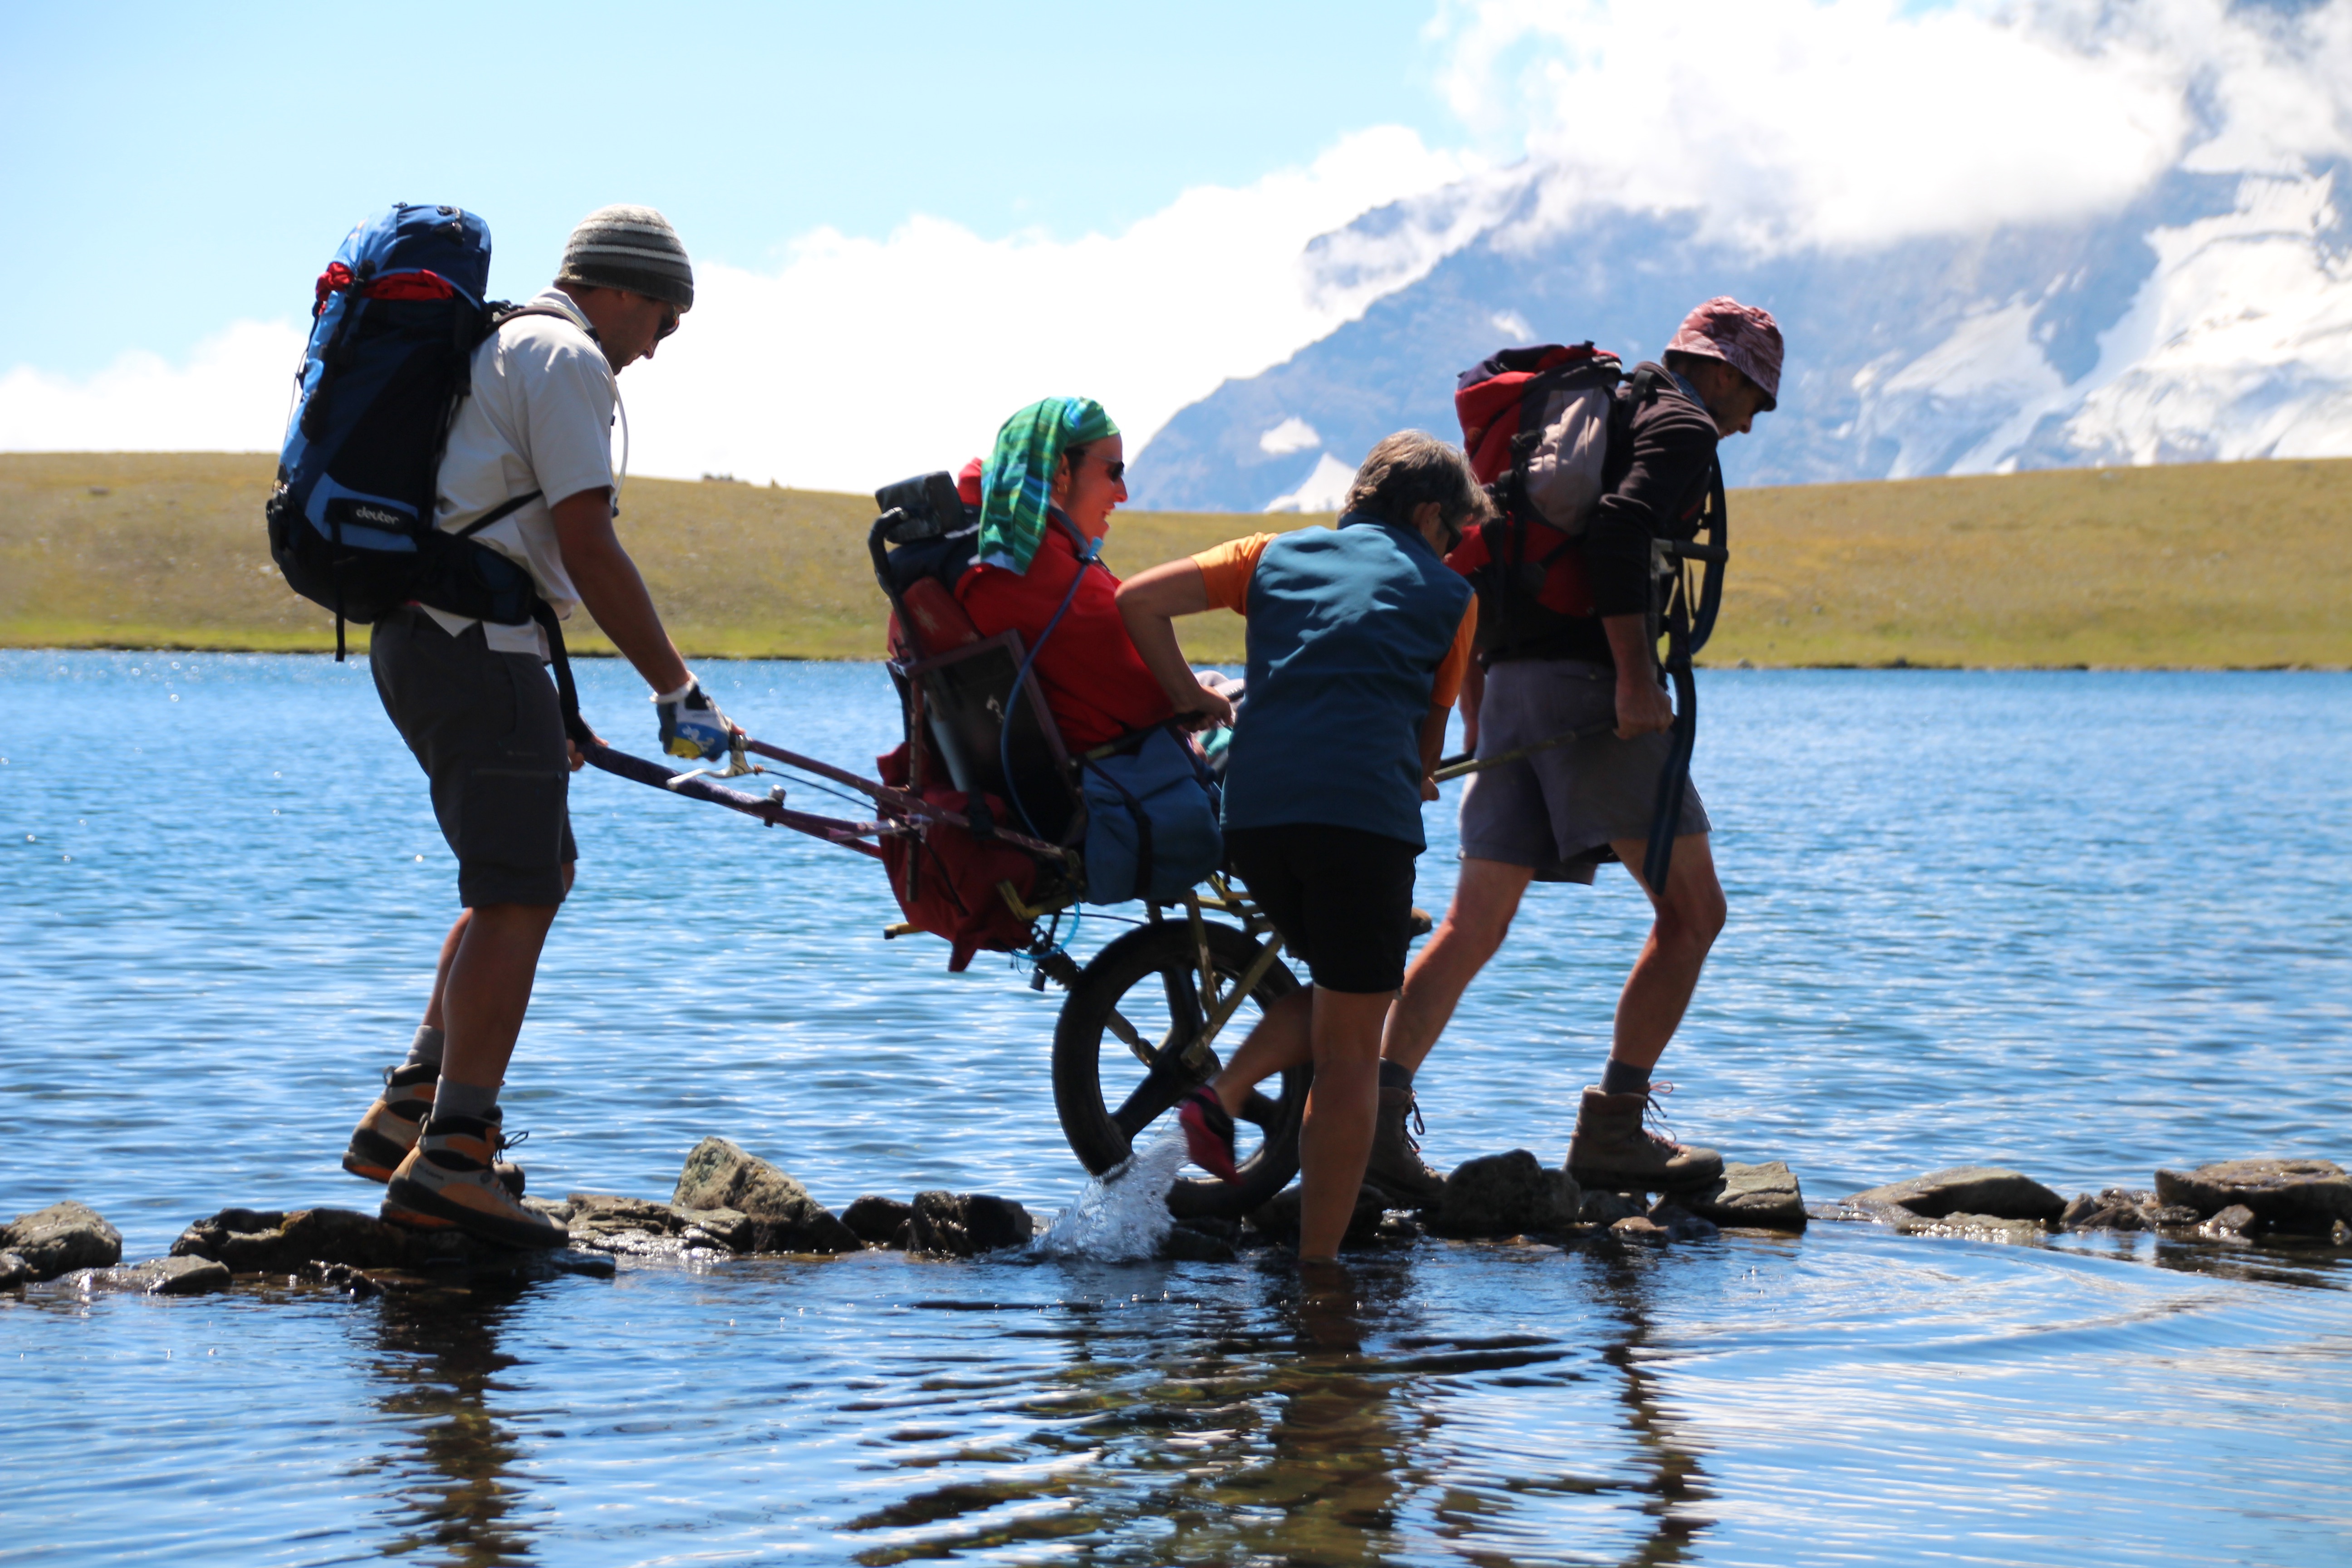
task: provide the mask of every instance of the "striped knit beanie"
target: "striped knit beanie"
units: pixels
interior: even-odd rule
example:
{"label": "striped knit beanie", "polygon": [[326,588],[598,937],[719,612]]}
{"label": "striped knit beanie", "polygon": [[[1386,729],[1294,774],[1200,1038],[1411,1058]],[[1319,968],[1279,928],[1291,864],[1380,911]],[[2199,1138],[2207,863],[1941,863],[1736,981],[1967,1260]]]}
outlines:
{"label": "striped knit beanie", "polygon": [[630,290],[688,310],[694,299],[693,273],[685,248],[668,221],[655,208],[618,204],[602,208],[583,218],[569,237],[556,281]]}

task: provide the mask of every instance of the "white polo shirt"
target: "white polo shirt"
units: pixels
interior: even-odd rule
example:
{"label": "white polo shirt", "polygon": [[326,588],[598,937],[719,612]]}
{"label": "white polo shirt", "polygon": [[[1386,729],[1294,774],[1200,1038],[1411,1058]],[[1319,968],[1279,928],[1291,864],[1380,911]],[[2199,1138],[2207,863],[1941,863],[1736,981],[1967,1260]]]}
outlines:
{"label": "white polo shirt", "polygon": [[[512,321],[488,338],[473,353],[471,393],[459,405],[438,474],[436,526],[454,532],[515,496],[537,489],[539,497],[473,537],[524,566],[559,617],[568,619],[580,601],[562,563],[551,506],[588,489],[614,487],[610,439],[618,399],[614,374],[590,331],[587,318],[566,294],[551,288],[529,302],[533,307],[555,307],[564,318],[529,317]],[[486,642],[491,650],[549,657],[544,636],[536,623],[517,626],[485,623]],[[425,612],[454,637],[475,622],[426,605]]]}

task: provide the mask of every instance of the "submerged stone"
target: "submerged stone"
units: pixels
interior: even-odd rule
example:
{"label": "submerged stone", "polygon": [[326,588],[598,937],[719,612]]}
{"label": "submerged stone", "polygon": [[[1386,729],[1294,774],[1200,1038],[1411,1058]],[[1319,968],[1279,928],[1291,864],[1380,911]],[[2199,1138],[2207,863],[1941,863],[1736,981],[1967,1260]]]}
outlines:
{"label": "submerged stone", "polygon": [[[1294,1246],[1298,1238],[1302,1187],[1294,1184],[1244,1217],[1248,1229],[1269,1242]],[[1378,1240],[1390,1199],[1382,1190],[1369,1186],[1360,1189],[1341,1245],[1360,1245]]]}
{"label": "submerged stone", "polygon": [[707,1136],[688,1153],[671,1201],[676,1207],[693,1210],[732,1209],[760,1223],[751,1250],[835,1253],[859,1250],[860,1239],[835,1215],[815,1201],[803,1185],[786,1173],[723,1139]]}
{"label": "submerged stone", "polygon": [[2041,1241],[2048,1233],[2039,1221],[1990,1214],[1952,1212],[1933,1217],[1899,1210],[1892,1222],[1895,1229],[1906,1235],[1941,1236],[2015,1242]]}
{"label": "submerged stone", "polygon": [[233,1279],[228,1268],[207,1258],[183,1256],[152,1259],[135,1265],[81,1270],[69,1282],[86,1292],[120,1291],[167,1296],[194,1295],[230,1289]]}
{"label": "submerged stone", "polygon": [[1648,1206],[1640,1194],[1619,1192],[1596,1191],[1584,1194],[1580,1205],[1578,1218],[1584,1224],[1612,1226],[1620,1220],[1644,1215]]}
{"label": "submerged stone", "polygon": [[1674,1200],[1696,1216],[1718,1225],[1802,1231],[1808,1221],[1799,1181],[1784,1162],[1774,1161],[1759,1164],[1727,1163],[1722,1177],[1706,1188],[1675,1195]]}
{"label": "submerged stone", "polygon": [[1028,1244],[1034,1233],[1027,1209],[1014,1201],[984,1194],[960,1194],[939,1191],[918,1193],[910,1208],[909,1251],[966,1258]]}
{"label": "submerged stone", "polygon": [[15,1255],[28,1280],[48,1280],[78,1269],[111,1267],[121,1260],[121,1233],[94,1211],[76,1201],[65,1200],[20,1215],[0,1232],[0,1250]]}
{"label": "submerged stone", "polygon": [[31,1268],[23,1258],[14,1252],[0,1252],[0,1289],[12,1289],[36,1282],[36,1277]]}
{"label": "submerged stone", "polygon": [[1609,1234],[1619,1241],[1654,1245],[1664,1245],[1671,1239],[1668,1229],[1643,1213],[1618,1219],[1609,1226]]}
{"label": "submerged stone", "polygon": [[912,1214],[912,1205],[881,1195],[865,1194],[853,1201],[840,1216],[850,1231],[866,1245],[905,1248],[908,1244],[908,1233]]}
{"label": "submerged stone", "polygon": [[1516,1150],[1464,1162],[1450,1173],[1435,1200],[1423,1210],[1424,1226],[1434,1234],[1465,1239],[1555,1231],[1575,1222],[1580,1195],[1577,1184],[1564,1169],[1547,1168],[1530,1151]]}
{"label": "submerged stone", "polygon": [[1719,1227],[1710,1220],[1692,1213],[1673,1197],[1662,1197],[1645,1216],[1664,1230],[1669,1239],[1676,1242],[1713,1239],[1719,1236]]}
{"label": "submerged stone", "polygon": [[1897,1206],[1927,1219],[1939,1219],[1958,1213],[2003,1220],[2058,1221],[2066,1210],[2066,1200],[2057,1193],[2017,1171],[1992,1167],[1957,1167],[1857,1193],[1846,1202],[1865,1208]]}
{"label": "submerged stone", "polygon": [[2253,1211],[2241,1203],[2228,1206],[2206,1219],[2200,1228],[2209,1236],[2245,1238],[2259,1228],[2259,1222]]}
{"label": "submerged stone", "polygon": [[1181,1222],[1172,1226],[1160,1243],[1160,1257],[1169,1261],[1221,1262],[1234,1260],[1237,1255],[1232,1241]]}
{"label": "submerged stone", "polygon": [[2193,1209],[2201,1220],[2234,1205],[2248,1207],[2267,1228],[2306,1234],[2328,1235],[2336,1220],[2352,1221],[2352,1179],[2335,1163],[2318,1160],[2254,1159],[2213,1163],[2186,1173],[2165,1170],[2156,1172],[2157,1194],[2164,1204]]}

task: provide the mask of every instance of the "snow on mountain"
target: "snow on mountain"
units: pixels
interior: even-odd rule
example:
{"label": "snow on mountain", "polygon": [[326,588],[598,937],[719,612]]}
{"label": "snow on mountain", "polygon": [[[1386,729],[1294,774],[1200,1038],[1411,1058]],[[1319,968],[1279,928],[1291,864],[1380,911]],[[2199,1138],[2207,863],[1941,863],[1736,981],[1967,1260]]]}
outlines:
{"label": "snow on mountain", "polygon": [[2169,173],[2119,212],[1969,234],[1759,254],[1706,234],[1693,214],[1585,207],[1563,224],[1542,166],[1522,163],[1369,215],[1313,246],[1306,263],[1321,287],[1374,296],[1359,317],[1262,374],[1230,382],[1178,414],[1139,453],[1131,469],[1135,505],[1176,510],[1328,509],[1370,443],[1405,426],[1454,434],[1451,395],[1456,373],[1508,342],[1592,340],[1633,361],[1654,356],[1690,306],[1721,292],[1772,309],[1790,343],[1780,410],[1723,449],[1734,485],[1864,479],[2053,467],[2352,454],[2352,229],[2343,206],[2352,169],[2340,160],[2271,173]]}

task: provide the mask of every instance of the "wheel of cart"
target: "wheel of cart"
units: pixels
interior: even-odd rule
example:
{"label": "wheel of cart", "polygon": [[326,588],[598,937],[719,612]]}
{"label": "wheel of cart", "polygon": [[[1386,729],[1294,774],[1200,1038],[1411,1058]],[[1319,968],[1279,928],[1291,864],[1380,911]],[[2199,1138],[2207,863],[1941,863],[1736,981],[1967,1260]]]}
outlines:
{"label": "wheel of cart", "polygon": [[[1059,1121],[1073,1150],[1089,1172],[1099,1175],[1118,1164],[1188,1090],[1213,1077],[1266,1006],[1299,987],[1259,916],[1234,890],[1213,880],[1213,891],[1113,940],[1077,972],[1056,1024],[1052,1077]],[[1312,1070],[1303,1067],[1261,1084],[1235,1116],[1238,1185],[1201,1175],[1181,1176],[1170,1192],[1169,1207],[1181,1217],[1238,1215],[1262,1204],[1286,1184],[1298,1170],[1298,1136]],[[1207,917],[1214,910],[1239,915],[1240,926]]]}

